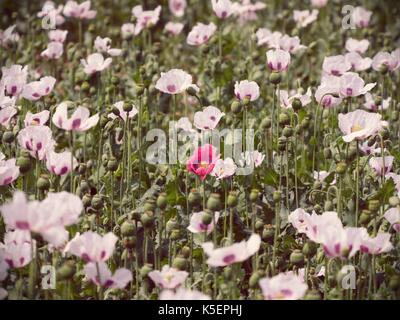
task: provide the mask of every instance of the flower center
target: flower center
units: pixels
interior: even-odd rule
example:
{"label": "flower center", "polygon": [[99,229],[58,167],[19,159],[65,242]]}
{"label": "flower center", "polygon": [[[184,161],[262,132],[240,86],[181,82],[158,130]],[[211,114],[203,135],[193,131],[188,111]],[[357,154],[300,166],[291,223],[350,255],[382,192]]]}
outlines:
{"label": "flower center", "polygon": [[364,129],[360,124],[356,124],[351,127],[351,131],[352,133],[360,131]]}

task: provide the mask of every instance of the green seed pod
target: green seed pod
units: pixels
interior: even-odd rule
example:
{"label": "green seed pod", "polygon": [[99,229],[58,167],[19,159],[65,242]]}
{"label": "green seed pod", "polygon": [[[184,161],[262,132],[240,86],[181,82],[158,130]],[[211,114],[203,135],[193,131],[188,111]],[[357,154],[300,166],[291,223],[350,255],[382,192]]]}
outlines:
{"label": "green seed pod", "polygon": [[281,195],[282,197],[281,191],[274,191],[273,195],[273,199],[275,203],[280,202],[281,200]]}
{"label": "green seed pod", "polygon": [[204,225],[208,225],[212,223],[213,217],[213,213],[211,211],[207,210],[205,210],[203,215],[202,218],[202,222]]}
{"label": "green seed pod", "polygon": [[231,107],[231,111],[236,114],[240,113],[242,111],[242,107],[240,103],[236,100],[232,102]]}
{"label": "green seed pod", "polygon": [[257,231],[261,231],[261,228],[262,230],[264,226],[264,222],[260,219],[257,219],[255,223],[255,228]]}
{"label": "green seed pod", "polygon": [[141,278],[143,278],[147,277],[147,276],[152,270],[152,266],[148,264],[145,264],[140,270],[140,274]]}
{"label": "green seed pod", "polygon": [[144,209],[144,211],[150,211],[154,212],[154,211],[156,207],[156,201],[152,198],[150,198],[146,200],[143,207]]}
{"label": "green seed pod", "polygon": [[257,271],[255,272],[250,276],[249,283],[250,288],[254,288],[253,289],[258,287],[258,283],[261,277],[260,272]]}
{"label": "green seed pod", "polygon": [[124,222],[123,223],[121,226],[121,235],[127,237],[132,236],[136,234],[136,229],[135,224],[131,221],[128,220]]}
{"label": "green seed pod", "polygon": [[144,228],[148,229],[152,228],[154,224],[154,220],[153,213],[151,211],[147,211],[142,215],[140,220]]}
{"label": "green seed pod", "polygon": [[135,248],[137,239],[136,238],[135,236],[126,236],[122,238],[122,243],[124,247],[124,248],[131,249]]}
{"label": "green seed pod", "polygon": [[304,257],[303,253],[299,250],[295,249],[290,255],[290,259],[289,257],[290,263],[291,263],[296,266],[300,266],[300,267],[304,265]]}
{"label": "green seed pod", "polygon": [[306,129],[308,128],[310,123],[309,119],[306,118],[304,119],[300,122],[300,126],[302,129]]}
{"label": "green seed pod", "polygon": [[133,109],[133,104],[131,103],[124,103],[123,108],[124,111],[127,112],[131,112]]}
{"label": "green seed pod", "polygon": [[81,91],[85,92],[89,92],[90,88],[91,88],[89,83],[86,81],[84,81],[81,86],[80,89],[81,87]]}
{"label": "green seed pod", "polygon": [[347,168],[347,164],[344,162],[340,162],[336,165],[336,169],[335,170],[337,174],[344,174],[346,172]]}
{"label": "green seed pod", "polygon": [[263,118],[263,120],[261,122],[260,127],[264,130],[271,128],[272,124],[272,122],[271,118],[267,116],[268,117]]}
{"label": "green seed pod", "polygon": [[380,201],[378,200],[369,200],[368,203],[368,210],[372,212],[377,212],[379,210],[380,206]]}
{"label": "green seed pod", "polygon": [[181,249],[181,253],[183,257],[187,259],[188,258],[190,257],[190,247],[186,246],[185,246]]}
{"label": "green seed pod", "polygon": [[177,269],[182,271],[186,270],[187,266],[187,260],[185,258],[181,257],[176,257],[173,261],[172,266]]}
{"label": "green seed pod", "polygon": [[29,172],[32,167],[32,163],[30,158],[29,157],[21,156],[19,157],[18,157],[16,161],[16,165],[19,166],[19,169],[22,174]]}
{"label": "green seed pod", "polygon": [[167,204],[167,194],[165,193],[160,193],[160,194],[157,198],[156,205],[157,203],[157,207],[163,210],[166,208]]}
{"label": "green seed pod", "polygon": [[314,242],[310,241],[307,241],[304,245],[302,251],[304,255],[308,258],[310,258],[314,256],[316,254],[317,250],[317,246]]}
{"label": "green seed pod", "polygon": [[227,205],[232,208],[236,206],[238,204],[238,200],[237,193],[234,191],[230,191],[227,198]]}
{"label": "green seed pod", "polygon": [[293,137],[293,128],[290,126],[285,126],[285,127],[282,132],[283,136],[285,136],[287,138],[291,137],[292,135]]}
{"label": "green seed pod", "polygon": [[192,189],[188,196],[188,201],[191,206],[199,206],[201,204],[202,198],[200,194],[197,189]]}
{"label": "green seed pod", "polygon": [[285,113],[280,113],[279,116],[279,123],[281,126],[285,126],[289,124],[290,122],[290,117]]}
{"label": "green seed pod", "polygon": [[82,180],[80,184],[80,189],[82,193],[85,193],[89,191],[90,190],[90,186],[88,182],[86,180]]}
{"label": "green seed pod", "polygon": [[275,233],[274,226],[270,225],[265,225],[262,234],[262,239],[267,242],[273,241]]}
{"label": "green seed pod", "polygon": [[260,193],[258,189],[252,189],[249,196],[250,201],[253,202],[257,201],[259,197]]}
{"label": "green seed pod", "polygon": [[269,80],[272,84],[277,85],[281,83],[282,79],[282,78],[281,74],[276,72],[272,72],[269,77]]}
{"label": "green seed pod", "polygon": [[212,211],[219,211],[221,208],[221,200],[220,195],[216,193],[212,193],[208,199],[207,202],[207,209],[211,210]]}
{"label": "green seed pod", "polygon": [[359,223],[362,225],[366,225],[371,221],[372,215],[371,217],[371,212],[367,210],[362,210],[361,215],[360,213]]}
{"label": "green seed pod", "polygon": [[49,190],[50,186],[50,181],[48,177],[49,176],[43,175],[37,180],[37,188],[40,190],[44,191]]}
{"label": "green seed pod", "polygon": [[180,229],[175,229],[171,231],[170,239],[174,241],[179,240],[181,238],[181,234]]}
{"label": "green seed pod", "polygon": [[118,168],[119,164],[117,159],[113,157],[114,158],[110,158],[107,163],[107,169],[112,172],[115,172]]}
{"label": "green seed pod", "polygon": [[89,194],[85,194],[82,198],[82,202],[85,208],[88,208],[91,204],[92,198]]}
{"label": "green seed pod", "polygon": [[175,220],[177,219],[171,218],[173,219],[168,220],[166,224],[166,230],[168,233],[172,232],[172,230],[180,228],[179,227],[179,223]]}
{"label": "green seed pod", "polygon": [[74,261],[72,260],[67,260],[62,266],[57,269],[56,274],[56,278],[61,281],[63,280],[67,280],[72,279],[76,272],[76,266]]}
{"label": "green seed pod", "polygon": [[102,209],[104,204],[103,199],[100,195],[94,195],[91,202],[91,205],[94,209],[98,210]]}
{"label": "green seed pod", "polygon": [[14,140],[15,136],[13,132],[11,131],[7,131],[3,133],[2,139],[3,143],[12,143]]}
{"label": "green seed pod", "polygon": [[301,109],[302,108],[302,104],[300,99],[296,98],[295,98],[292,103],[292,107],[294,111],[297,111]]}

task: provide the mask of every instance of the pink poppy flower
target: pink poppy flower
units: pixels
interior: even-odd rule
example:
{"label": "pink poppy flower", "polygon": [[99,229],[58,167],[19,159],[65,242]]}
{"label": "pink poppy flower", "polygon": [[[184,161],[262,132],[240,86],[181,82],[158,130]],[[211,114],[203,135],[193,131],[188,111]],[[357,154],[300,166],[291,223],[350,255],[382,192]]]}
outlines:
{"label": "pink poppy flower", "polygon": [[[52,173],[56,175],[62,176],[67,174],[71,172],[71,152],[67,151],[65,151],[61,153],[57,153],[53,151],[50,151],[46,156],[46,165],[48,170]],[[73,166],[74,170],[78,165],[78,161],[74,158],[73,159]]]}
{"label": "pink poppy flower", "polygon": [[346,61],[345,57],[342,55],[335,55],[337,56],[333,56],[325,57],[323,63],[323,70],[326,74],[336,76],[340,76],[351,69],[352,66],[351,66],[350,62]]}
{"label": "pink poppy flower", "polygon": [[250,101],[254,101],[258,98],[260,94],[259,91],[259,87],[257,83],[253,81],[243,80],[239,82],[235,81],[234,91],[236,98],[240,100],[249,99]]}
{"label": "pink poppy flower", "polygon": [[311,215],[304,210],[305,209],[299,208],[289,214],[288,219],[288,220],[297,231],[299,233],[306,233],[309,226],[310,216]]}
{"label": "pink poppy flower", "polygon": [[305,294],[308,287],[304,282],[301,276],[296,275],[292,274],[287,274],[281,273],[271,278],[264,278],[259,281],[260,286],[265,300],[297,300],[302,298]]}
{"label": "pink poppy flower", "polygon": [[7,160],[5,160],[5,156],[0,151],[0,186],[8,185],[15,181],[18,178],[20,173],[19,168],[16,164],[16,159],[14,158]]}
{"label": "pink poppy flower", "polygon": [[114,113],[110,113],[108,114],[108,118],[113,119],[120,118],[124,121],[126,122],[128,118],[130,119],[135,117],[138,112],[138,111],[134,105],[132,106],[132,110],[128,112],[124,111],[123,107],[124,105],[124,101],[119,101],[115,103],[114,102],[113,107],[116,107],[119,111],[119,116],[115,115]]}
{"label": "pink poppy flower", "polygon": [[51,113],[47,110],[43,110],[43,111],[34,114],[28,111],[25,117],[24,122],[25,127],[32,126],[44,126],[47,122],[49,118],[50,114]]}
{"label": "pink poppy flower", "polygon": [[245,261],[253,255],[259,250],[261,242],[261,237],[257,234],[252,234],[248,240],[244,240],[238,243],[235,243],[231,246],[214,249],[214,246],[212,242],[207,242],[202,244],[203,249],[208,257],[207,262],[210,266],[215,267],[222,267],[236,263]]}
{"label": "pink poppy flower", "polygon": [[[269,29],[265,28],[259,28],[256,33],[257,41],[257,45],[260,46],[265,46],[271,48],[280,48],[280,41],[282,37],[282,33],[278,32],[279,31],[271,32]],[[284,50],[287,51],[289,50]]]}
{"label": "pink poppy flower", "polygon": [[199,46],[207,42],[210,38],[215,32],[216,30],[216,25],[212,22],[208,24],[198,23],[197,23],[189,33],[187,37],[187,43],[190,45],[195,46]]}
{"label": "pink poppy flower", "polygon": [[229,158],[223,159],[219,159],[217,160],[213,170],[211,173],[212,176],[216,177],[217,180],[224,179],[234,175],[237,167],[233,160],[234,159],[227,157]]}
{"label": "pink poppy flower", "polygon": [[13,43],[15,43],[19,41],[20,37],[18,33],[16,32],[15,31],[16,25],[12,25],[5,30],[0,30],[0,45],[4,47],[7,47]]}
{"label": "pink poppy flower", "polygon": [[317,89],[315,93],[315,98],[318,103],[322,106],[326,108],[333,108],[341,104],[343,98],[338,95],[338,92],[339,88],[337,87],[335,88],[330,86],[330,84],[326,83],[325,84],[321,84]]}
{"label": "pink poppy flower", "polygon": [[94,43],[94,46],[97,51],[101,53],[105,53],[111,56],[120,56],[122,52],[122,50],[120,49],[111,48],[111,39],[107,37],[106,38],[102,38],[98,36],[97,36]]}
{"label": "pink poppy flower", "polygon": [[355,8],[352,13],[352,20],[356,26],[356,27],[360,28],[364,28],[368,27],[372,13],[372,11],[369,11],[364,8],[360,6],[359,6]]}
{"label": "pink poppy flower", "polygon": [[340,226],[334,226],[326,225],[320,232],[320,242],[323,246],[324,251],[327,256],[332,258],[339,257],[347,257],[351,258],[359,251],[363,236],[366,232],[366,228],[354,228],[348,227],[344,228]]}
{"label": "pink poppy flower", "polygon": [[108,233],[103,236],[91,231],[88,231],[80,235],[79,233],[65,246],[64,252],[77,256],[84,260],[86,263],[91,262],[104,262],[108,260],[113,253],[118,238],[111,232]]}
{"label": "pink poppy flower", "polygon": [[21,147],[29,152],[31,156],[39,160],[43,160],[48,152],[54,149],[55,142],[52,137],[52,133],[49,127],[45,126],[28,126],[20,131],[17,137],[18,142]]}
{"label": "pink poppy flower", "polygon": [[204,146],[199,147],[189,159],[187,163],[187,170],[199,176],[201,180],[204,180],[208,174],[210,174],[213,170],[216,162],[219,158],[219,155],[216,154],[217,150],[214,146],[209,144],[205,144]]}
{"label": "pink poppy flower", "polygon": [[379,110],[385,110],[389,108],[391,100],[391,96],[386,99],[382,100],[380,105],[377,105],[375,101],[375,100],[371,94],[371,93],[368,92],[364,95],[365,99],[364,107],[369,110],[375,112]]}
{"label": "pink poppy flower", "polygon": [[387,174],[392,170],[394,158],[393,156],[387,156],[383,157],[373,157],[369,159],[369,165],[378,176],[382,176]]}
{"label": "pink poppy flower", "polygon": [[362,142],[364,143],[359,144],[359,149],[364,155],[368,155],[381,154],[381,148],[377,147],[377,142],[376,142],[371,146],[370,146],[368,141]]}
{"label": "pink poppy flower", "polygon": [[32,101],[36,101],[42,97],[43,97],[49,94],[53,90],[56,80],[54,77],[49,76],[45,76],[38,81],[31,82],[25,85],[21,94],[22,97],[28,100]]}
{"label": "pink poppy flower", "polygon": [[5,85],[0,79],[0,109],[2,109],[6,107],[15,107],[16,97],[10,97],[6,95],[6,92]]}
{"label": "pink poppy flower", "polygon": [[135,28],[135,35],[137,35],[145,28],[149,28],[154,25],[158,22],[161,11],[161,6],[157,6],[154,10],[148,10],[144,11],[142,6],[141,5],[137,5],[132,9],[132,13],[136,18],[137,22]]}
{"label": "pink poppy flower", "polygon": [[333,228],[337,230],[343,229],[343,225],[336,212],[327,211],[320,215],[319,215],[314,212],[309,216],[305,215],[304,217],[305,221],[305,228],[307,237],[311,240],[317,243],[322,243],[324,240],[324,233],[327,228]]}
{"label": "pink poppy flower", "polygon": [[24,87],[27,82],[28,70],[28,66],[23,67],[20,65],[13,65],[8,68],[3,66],[1,70],[2,72],[2,76],[1,81],[5,88],[7,94],[13,96],[18,96],[22,91]]}
{"label": "pink poppy flower", "polygon": [[388,172],[387,177],[392,179],[394,183],[399,196],[400,196],[400,175],[393,173],[389,173]]}
{"label": "pink poppy flower", "polygon": [[345,55],[345,59],[351,66],[353,70],[358,71],[364,71],[370,68],[371,67],[372,59],[367,57],[368,58],[362,58],[359,53],[355,52],[350,52]]}
{"label": "pink poppy flower", "polygon": [[179,288],[175,291],[171,290],[164,290],[160,293],[159,298],[159,300],[211,300],[211,297],[202,293],[199,291],[195,290],[191,290],[183,288]]}
{"label": "pink poppy flower", "polygon": [[43,18],[47,16],[51,17],[55,17],[55,21],[57,26],[61,25],[65,22],[65,18],[62,16],[62,12],[64,7],[63,5],[58,5],[57,8],[53,1],[46,1],[43,6],[40,12],[38,12],[37,17],[39,18]]}
{"label": "pink poppy flower", "polygon": [[316,20],[318,16],[319,11],[315,9],[311,10],[294,10],[293,13],[293,18],[295,22],[296,22],[298,27],[303,28],[307,26]]}
{"label": "pink poppy flower", "polygon": [[302,107],[306,106],[307,105],[312,102],[311,95],[311,88],[308,88],[306,94],[296,93],[289,96],[289,93],[285,90],[277,90],[277,96],[279,93],[280,105],[281,107],[286,108],[292,108],[292,104],[295,99],[298,99],[301,103]]}
{"label": "pink poppy flower", "polygon": [[390,53],[386,52],[378,52],[374,57],[372,61],[372,68],[376,71],[380,71],[383,69],[387,68],[388,71],[394,71],[400,68],[400,48],[399,48],[394,51]]}
{"label": "pink poppy flower", "polygon": [[107,288],[117,288],[122,289],[126,287],[128,283],[132,281],[132,275],[131,271],[125,268],[121,268],[117,269],[113,276],[106,263],[100,261],[98,264],[90,262],[84,266],[85,277],[97,285]]}
{"label": "pink poppy flower", "polygon": [[134,36],[135,30],[135,25],[132,23],[126,23],[121,26],[121,34],[123,39],[129,39]]}
{"label": "pink poppy flower", "polygon": [[346,50],[350,52],[356,52],[360,54],[364,54],[367,51],[370,44],[369,40],[364,39],[360,40],[350,38],[348,39],[347,40],[345,46]]}
{"label": "pink poppy flower", "polygon": [[211,233],[214,228],[216,223],[218,222],[219,216],[219,212],[215,212],[213,219],[210,224],[207,225],[203,223],[203,216],[207,214],[209,214],[202,211],[201,212],[197,212],[193,213],[190,219],[190,223],[188,227],[187,228],[190,232],[195,233],[204,233],[206,232],[207,234]]}
{"label": "pink poppy flower", "polygon": [[[331,173],[327,171],[323,170],[321,171],[314,171],[313,174],[313,178],[321,183],[323,183],[325,180]],[[334,185],[336,183],[336,179],[332,179],[334,180],[329,184]]]}
{"label": "pink poppy flower", "polygon": [[68,32],[67,30],[50,30],[48,35],[51,42],[57,42],[64,43],[66,39]]}
{"label": "pink poppy flower", "polygon": [[180,69],[172,69],[165,73],[161,73],[161,77],[157,81],[155,88],[164,93],[173,94],[177,94],[181,93],[185,91],[190,87],[199,88],[192,84],[192,76],[186,72]]}
{"label": "pink poppy flower", "polygon": [[85,19],[89,20],[95,18],[95,17],[97,13],[95,10],[90,10],[91,2],[90,0],[89,1],[85,1],[80,4],[74,1],[68,0],[64,7],[64,8],[63,12],[66,17],[71,17],[81,19]]}
{"label": "pink poppy flower", "polygon": [[10,268],[21,268],[27,265],[31,262],[32,258],[32,253],[31,244],[32,240],[29,232],[18,230],[8,231],[4,236],[4,244],[0,244],[0,248],[3,247],[4,260]]}
{"label": "pink poppy flower", "polygon": [[41,57],[42,57],[49,60],[51,59],[55,60],[60,58],[62,55],[64,51],[63,48],[63,44],[59,42],[57,42],[51,41],[53,42],[49,42],[47,47],[43,52],[42,50]]}
{"label": "pink poppy flower", "polygon": [[65,101],[57,107],[55,112],[52,118],[53,124],[59,128],[68,131],[74,131],[83,132],[88,130],[93,127],[98,123],[99,119],[99,114],[96,114],[90,117],[90,112],[87,108],[80,106],[76,109],[70,117],[68,117],[68,105]]}
{"label": "pink poppy flower", "polygon": [[266,52],[268,66],[272,72],[279,72],[286,71],[290,63],[291,59],[290,55],[291,54],[286,51],[279,49],[275,49],[277,50],[270,50]]}
{"label": "pink poppy flower", "polygon": [[351,72],[347,72],[340,77],[340,85],[339,92],[342,97],[356,97],[360,95],[363,95],[374,88],[376,85],[376,83],[370,83],[365,85],[364,81],[357,73]]}
{"label": "pink poppy flower", "polygon": [[170,34],[175,36],[180,34],[182,31],[184,27],[184,26],[182,23],[176,22],[177,23],[169,21],[165,26],[165,30]]}
{"label": "pink poppy flower", "polygon": [[234,2],[233,5],[235,14],[238,16],[238,21],[240,26],[243,26],[246,22],[257,20],[257,12],[266,8],[266,4],[260,1],[253,3],[252,4],[250,0],[242,0],[242,3]]}
{"label": "pink poppy flower", "polygon": [[360,252],[367,253],[373,255],[377,255],[383,253],[391,251],[393,249],[393,245],[390,241],[391,236],[390,233],[378,233],[375,238],[370,237],[366,231],[362,240],[362,242],[360,248]]}
{"label": "pink poppy flower", "polygon": [[199,129],[202,130],[214,130],[218,124],[220,120],[225,114],[223,113],[217,108],[213,106],[209,106],[205,108],[204,107],[203,111],[199,111],[194,114],[194,126]]}
{"label": "pink poppy flower", "polygon": [[82,64],[84,68],[84,72],[89,75],[91,75],[97,72],[101,72],[109,67],[112,61],[112,59],[110,58],[104,59],[103,55],[99,53],[96,53],[89,55],[85,61],[85,59],[81,59],[81,64]]}
{"label": "pink poppy flower", "polygon": [[180,129],[186,132],[197,132],[193,129],[192,124],[188,118],[186,117],[181,117],[176,123],[176,128],[179,129]]}
{"label": "pink poppy flower", "polygon": [[359,140],[363,140],[378,133],[387,123],[381,120],[382,116],[379,114],[367,112],[359,109],[352,112],[345,114],[338,114],[339,123],[339,127],[343,134],[344,134],[343,139],[346,142],[350,142],[355,139]]}
{"label": "pink poppy flower", "polygon": [[280,49],[284,50],[290,53],[290,54],[294,54],[303,49],[308,48],[305,46],[300,44],[300,40],[298,36],[293,37],[287,36],[289,35],[285,35],[279,39],[279,43],[278,44]]}
{"label": "pink poppy flower", "polygon": [[311,0],[311,4],[312,6],[317,8],[321,8],[326,6],[328,2],[328,0]]}
{"label": "pink poppy flower", "polygon": [[159,287],[162,289],[166,289],[175,290],[183,285],[188,275],[187,271],[180,271],[174,268],[167,265],[164,265],[160,271],[156,270],[151,271],[148,275],[151,280]]}
{"label": "pink poppy flower", "polygon": [[10,122],[15,115],[17,114],[17,109],[14,107],[11,106],[0,109],[0,125],[4,126],[5,127],[9,127],[10,123]]}
{"label": "pink poppy flower", "polygon": [[213,10],[217,17],[221,19],[225,19],[229,17],[233,12],[234,8],[233,3],[229,0],[211,0]]}
{"label": "pink poppy flower", "polygon": [[397,206],[397,208],[392,208],[386,211],[384,215],[385,218],[391,225],[396,232],[400,232],[400,210]]}
{"label": "pink poppy flower", "polygon": [[177,17],[182,17],[184,14],[187,4],[186,0],[168,0],[168,2],[169,8],[172,14]]}
{"label": "pink poppy flower", "polygon": [[251,167],[255,168],[259,167],[262,163],[265,157],[265,154],[258,152],[260,151],[255,150],[253,151],[246,151],[242,153],[241,154],[238,163],[240,167]]}

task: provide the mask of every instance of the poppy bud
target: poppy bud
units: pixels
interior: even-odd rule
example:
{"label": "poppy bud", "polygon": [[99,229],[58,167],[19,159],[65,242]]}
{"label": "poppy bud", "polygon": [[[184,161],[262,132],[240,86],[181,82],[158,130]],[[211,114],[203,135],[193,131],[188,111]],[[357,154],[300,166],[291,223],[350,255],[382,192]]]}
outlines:
{"label": "poppy bud", "polygon": [[270,74],[269,79],[269,80],[272,84],[277,85],[280,83],[281,83],[282,77],[280,73],[278,73],[274,72]]}
{"label": "poppy bud", "polygon": [[90,89],[91,88],[89,83],[86,81],[84,81],[81,86],[80,89],[81,87],[81,91],[86,92],[88,92]]}
{"label": "poppy bud", "polygon": [[191,86],[187,88],[186,91],[188,95],[192,96],[196,96],[197,94],[196,89]]}
{"label": "poppy bud", "polygon": [[250,288],[256,288],[258,287],[258,283],[262,275],[260,271],[256,271],[250,276],[249,283]]}
{"label": "poppy bud", "polygon": [[140,220],[144,228],[148,228],[148,229],[152,227],[154,222],[154,218],[152,213],[151,211],[147,211],[142,215]]}
{"label": "poppy bud", "polygon": [[207,201],[207,209],[211,210],[212,211],[217,211],[221,209],[221,202],[220,195],[216,193],[212,193]]}
{"label": "poppy bud", "polygon": [[197,189],[192,189],[188,196],[188,201],[191,206],[199,206],[201,203],[202,199],[200,194]]}
{"label": "poppy bud", "polygon": [[158,207],[163,210],[166,208],[167,204],[167,194],[165,193],[161,193],[158,197],[156,202],[157,206]]}
{"label": "poppy bud", "polygon": [[136,231],[136,229],[135,224],[131,221],[128,220],[124,222],[123,223],[121,226],[121,235],[126,237],[135,235]]}
{"label": "poppy bud", "polygon": [[282,126],[288,125],[290,123],[290,119],[288,115],[285,113],[280,113],[279,116],[279,124]]}
{"label": "poppy bud", "polygon": [[156,204],[155,200],[151,198],[150,198],[146,200],[143,207],[144,209],[144,211],[150,211],[154,212]]}
{"label": "poppy bud", "polygon": [[272,124],[271,118],[269,117],[265,117],[261,122],[260,127],[261,125],[261,128],[265,130],[266,129],[267,129],[271,128]]}
{"label": "poppy bud", "polygon": [[289,126],[286,126],[283,130],[282,132],[283,136],[284,136],[288,138],[292,136],[293,134],[293,128]]}
{"label": "poppy bud", "polygon": [[85,208],[89,207],[91,204],[92,199],[90,195],[89,194],[85,194],[82,198],[82,202]]}
{"label": "poppy bud", "polygon": [[370,210],[372,212],[377,212],[379,210],[380,206],[380,201],[378,200],[369,200],[368,203],[368,210]]}
{"label": "poppy bud", "polygon": [[306,129],[308,128],[310,123],[309,119],[306,118],[304,119],[300,122],[300,126],[302,129]]}
{"label": "poppy bud", "polygon": [[119,117],[120,115],[120,111],[115,105],[112,109],[112,113],[116,116]]}
{"label": "poppy bud", "polygon": [[391,207],[398,207],[396,206],[400,205],[400,201],[399,197],[395,196],[389,198],[389,203]]}
{"label": "poppy bud", "polygon": [[273,240],[275,232],[274,230],[274,226],[270,225],[265,225],[262,234],[262,238],[263,240],[268,242],[272,240]]}
{"label": "poppy bud", "polygon": [[275,201],[276,203],[281,201],[281,191],[274,191],[273,196],[274,203]]}
{"label": "poppy bud", "polygon": [[236,114],[241,112],[242,111],[242,107],[240,103],[236,100],[232,102],[231,107],[231,111]]}
{"label": "poppy bud", "polygon": [[94,209],[99,210],[103,208],[104,203],[102,197],[99,195],[95,195],[92,199],[91,204]]}
{"label": "poppy bud", "polygon": [[123,107],[124,112],[129,112],[133,110],[133,105],[130,103],[125,103],[124,102]]}
{"label": "poppy bud", "polygon": [[152,270],[152,266],[148,264],[145,264],[140,270],[140,276],[143,278],[147,277],[147,276]]}
{"label": "poppy bud", "polygon": [[190,248],[188,246],[184,246],[181,250],[181,253],[184,258],[189,258],[190,256]]}
{"label": "poppy bud", "polygon": [[233,207],[235,207],[238,203],[237,193],[234,191],[230,191],[227,198],[227,205],[232,208]]}
{"label": "poppy bud", "polygon": [[303,253],[299,250],[294,250],[290,255],[290,259],[289,257],[290,263],[291,263],[296,266],[303,266],[304,262],[304,257]]}
{"label": "poppy bud", "polygon": [[339,162],[336,166],[335,172],[338,174],[343,174],[345,173],[347,168],[347,164],[344,162]]}
{"label": "poppy bud", "polygon": [[132,249],[135,248],[136,244],[136,240],[137,240],[135,236],[124,236],[122,240],[123,246],[128,249]]}
{"label": "poppy bud", "polygon": [[11,131],[7,131],[3,133],[2,140],[5,143],[12,143],[14,140],[15,136],[13,132]]}
{"label": "poppy bud", "polygon": [[40,190],[45,191],[49,189],[50,187],[50,182],[49,178],[45,175],[42,175],[37,181],[37,188]]}
{"label": "poppy bud", "polygon": [[259,196],[260,193],[258,189],[252,189],[250,193],[250,196],[249,197],[251,202],[254,202],[258,200]]}
{"label": "poppy bud", "polygon": [[180,229],[175,229],[171,231],[170,239],[173,240],[179,240],[181,236],[181,234]]}
{"label": "poppy bud", "polygon": [[76,269],[75,262],[72,260],[67,260],[62,266],[57,269],[57,271],[56,276],[57,280],[64,280],[73,279],[71,278],[75,275]]}
{"label": "poppy bud", "polygon": [[304,245],[302,251],[304,255],[308,258],[310,258],[314,256],[317,251],[317,247],[315,243],[311,241],[307,241]]}
{"label": "poppy bud", "polygon": [[143,86],[137,86],[136,88],[136,92],[138,96],[144,95],[143,94],[145,89]]}
{"label": "poppy bud", "polygon": [[112,172],[115,172],[118,168],[119,163],[118,163],[117,159],[113,157],[114,158],[110,158],[107,163],[107,169]]}
{"label": "poppy bud", "polygon": [[177,222],[173,217],[172,219],[168,220],[166,224],[166,230],[168,233],[172,232],[173,229],[177,229],[179,228],[179,224]]}
{"label": "poppy bud", "polygon": [[362,210],[361,214],[360,215],[359,221],[361,225],[366,225],[371,221],[372,215],[371,217],[371,212],[368,210]]}
{"label": "poppy bud", "polygon": [[211,223],[213,219],[213,214],[207,210],[205,211],[204,212],[204,213],[202,217],[202,222],[204,225],[208,225],[211,224]]}
{"label": "poppy bud", "polygon": [[264,227],[264,222],[262,220],[258,219],[257,219],[255,223],[255,228],[258,232],[259,231]]}
{"label": "poppy bud", "polygon": [[299,100],[301,99],[295,98],[292,103],[292,107],[294,111],[297,111],[301,109],[302,107],[302,102]]}
{"label": "poppy bud", "polygon": [[181,257],[177,257],[173,260],[172,267],[182,271],[186,270],[187,266],[187,260],[185,258]]}
{"label": "poppy bud", "polygon": [[31,168],[32,167],[31,160],[29,157],[21,156],[19,157],[18,157],[16,161],[16,165],[19,166],[19,169],[22,174],[27,173]]}
{"label": "poppy bud", "polygon": [[100,126],[101,128],[105,128],[105,127],[110,120],[109,118],[103,115],[101,116],[100,117]]}
{"label": "poppy bud", "polygon": [[250,98],[246,96],[247,97],[244,97],[242,101],[243,105],[247,106],[250,102]]}

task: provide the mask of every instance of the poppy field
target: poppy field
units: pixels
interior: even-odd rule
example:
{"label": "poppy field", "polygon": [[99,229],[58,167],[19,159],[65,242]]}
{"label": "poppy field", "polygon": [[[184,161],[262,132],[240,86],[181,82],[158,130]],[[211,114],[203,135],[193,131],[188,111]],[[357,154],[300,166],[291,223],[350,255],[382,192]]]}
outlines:
{"label": "poppy field", "polygon": [[0,300],[400,300],[400,44],[400,4],[396,1],[290,0],[102,0],[4,1],[0,6]]}

